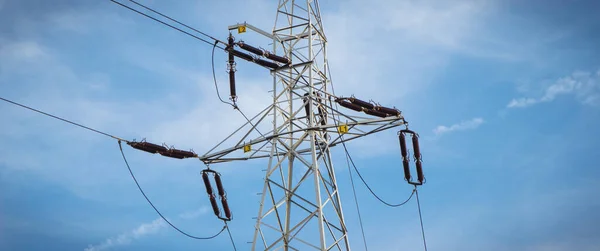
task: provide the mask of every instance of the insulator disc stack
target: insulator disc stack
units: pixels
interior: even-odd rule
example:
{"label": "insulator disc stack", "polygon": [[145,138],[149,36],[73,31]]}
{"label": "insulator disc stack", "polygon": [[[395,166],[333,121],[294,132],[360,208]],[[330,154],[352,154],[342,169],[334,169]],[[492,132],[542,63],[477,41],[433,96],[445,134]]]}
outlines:
{"label": "insulator disc stack", "polygon": [[354,104],[362,107],[368,109],[374,109],[375,107],[372,103],[368,102],[352,97],[347,99]]}
{"label": "insulator disc stack", "polygon": [[363,110],[366,114],[383,118],[388,117],[388,114],[372,109],[363,109]]}
{"label": "insulator disc stack", "polygon": [[[232,217],[231,211],[228,204],[225,190],[224,190],[220,174],[215,171],[208,169],[202,170],[202,178],[204,182],[209,198],[213,211],[218,218],[225,221],[231,221]],[[222,217],[216,198],[214,194],[213,189],[208,176],[208,172],[214,175],[215,183],[217,187],[217,191],[219,195],[223,209],[224,214],[225,212],[225,217]]]}
{"label": "insulator disc stack", "polygon": [[157,153],[164,152],[168,150],[166,147],[159,145],[143,141],[141,142],[128,142],[127,144],[136,149],[154,154]]}
{"label": "insulator disc stack", "polygon": [[262,66],[274,69],[278,68],[280,66],[275,63],[258,58],[257,58],[253,60],[255,61],[254,62]]}
{"label": "insulator disc stack", "polygon": [[310,116],[309,99],[309,93],[305,93],[302,99],[304,103],[305,112],[306,114],[307,120],[310,120]]}
{"label": "insulator disc stack", "polygon": [[375,108],[377,111],[385,113],[389,115],[396,116],[400,116],[401,114],[401,112],[397,109],[391,108],[380,106],[376,106]]}
{"label": "insulator disc stack", "polygon": [[235,65],[234,48],[233,50],[234,44],[234,40],[233,36],[230,35],[228,39],[228,46],[227,48],[229,53],[228,54],[228,66],[229,70],[230,90],[230,98],[234,103],[237,99],[236,89],[235,76]]}
{"label": "insulator disc stack", "polygon": [[356,111],[361,112],[363,111],[363,108],[361,106],[354,104],[350,102],[345,99],[336,99],[335,101],[343,107]]}
{"label": "insulator disc stack", "polygon": [[[422,185],[424,181],[424,177],[423,173],[420,148],[418,140],[418,135],[414,132],[406,129],[399,132],[399,137],[402,159],[404,172],[406,181],[410,184],[417,185]],[[413,181],[410,173],[410,169],[408,152],[406,138],[405,134],[411,134],[412,136],[413,155],[415,162],[416,169],[418,182]]]}

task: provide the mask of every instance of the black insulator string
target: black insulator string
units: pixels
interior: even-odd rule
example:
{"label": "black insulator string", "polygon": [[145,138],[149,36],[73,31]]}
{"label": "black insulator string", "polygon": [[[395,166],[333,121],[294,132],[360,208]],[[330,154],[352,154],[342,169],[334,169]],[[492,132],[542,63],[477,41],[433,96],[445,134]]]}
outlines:
{"label": "black insulator string", "polygon": [[415,185],[415,191],[418,208],[419,215],[421,228],[422,232],[423,243],[424,245],[424,250],[427,251],[427,248],[425,235],[423,223],[421,210],[419,198],[417,188]]}
{"label": "black insulator string", "polygon": [[235,108],[237,106],[229,102],[225,101],[221,98],[217,82],[215,71],[214,57],[215,55],[215,49],[217,46],[218,41],[215,41],[212,51],[212,62],[211,60],[212,66],[212,70],[213,78],[217,95],[219,99],[222,103],[230,105]]}
{"label": "black insulator string", "polygon": [[230,105],[241,114],[252,127],[263,137],[265,137],[255,126],[251,121],[241,110],[237,105],[223,100],[220,95],[220,94],[216,77],[215,70],[214,59],[214,55],[215,47],[217,47],[217,42],[215,42],[213,46],[212,55],[212,70],[214,83],[217,95],[219,99],[222,103]]}
{"label": "black insulator string", "polygon": [[129,165],[124,153],[120,139],[118,142],[121,153],[124,161],[128,169],[130,174],[137,186],[139,190],[146,200],[152,207],[160,217],[174,229],[178,231],[180,233],[188,237],[193,239],[204,240],[212,239],[216,237],[222,233],[227,227],[225,224],[222,229],[216,234],[212,236],[206,237],[199,237],[191,235],[181,230],[175,226],[163,216],[159,210],[158,210],[147,196],[139,184]]}
{"label": "black insulator string", "polygon": [[[338,131],[338,134],[340,137],[342,145],[344,149],[344,151],[347,157],[350,161],[355,171],[363,183],[374,197],[384,204],[390,207],[398,207],[402,206],[407,203],[411,199],[415,192],[415,190],[413,190],[409,197],[403,202],[398,204],[392,204],[385,201],[378,196],[370,187],[358,170],[351,156],[350,155],[345,143],[343,140],[343,135],[341,135]],[[333,94],[335,95],[335,91],[333,87],[333,85],[331,85]],[[332,114],[335,114],[335,110],[333,110],[333,106],[331,107],[332,111]],[[338,126],[337,122],[334,118],[334,123]],[[334,101],[336,107],[338,106],[336,101],[335,103]],[[338,118],[339,120],[339,116],[338,114]],[[331,79],[331,74],[330,77]]]}
{"label": "black insulator string", "polygon": [[117,140],[127,141],[112,135],[92,128],[60,117],[44,112],[28,106],[0,97],[0,100],[10,103],[14,105],[22,107],[30,110],[62,121],[71,124],[88,130]]}
{"label": "black insulator string", "polygon": [[354,182],[352,171],[350,167],[350,163],[348,157],[346,157],[347,165],[349,174],[355,203],[357,209],[359,222],[362,236],[364,245],[365,247],[365,251],[368,251],[368,248],[365,235],[362,218],[358,201]]}
{"label": "black insulator string", "polygon": [[226,228],[230,238],[232,245],[234,249],[234,251],[237,251],[234,240],[233,239],[232,235],[228,226],[227,222],[224,221],[225,225]]}
{"label": "black insulator string", "polygon": [[[196,39],[212,45],[212,42],[192,34],[174,26],[158,19],[142,12],[131,7],[114,0],[109,0],[112,2],[121,6],[137,13],[151,19],[169,27],[176,30],[181,32]],[[218,46],[217,45],[218,48],[223,49],[225,48]]]}
{"label": "black insulator string", "polygon": [[159,15],[168,19],[174,22],[187,28],[205,36],[211,38],[211,39],[217,41],[215,42],[220,42],[219,40],[214,37],[209,35],[205,33],[176,20],[151,8],[137,2],[133,0],[128,0],[131,2],[141,7]]}

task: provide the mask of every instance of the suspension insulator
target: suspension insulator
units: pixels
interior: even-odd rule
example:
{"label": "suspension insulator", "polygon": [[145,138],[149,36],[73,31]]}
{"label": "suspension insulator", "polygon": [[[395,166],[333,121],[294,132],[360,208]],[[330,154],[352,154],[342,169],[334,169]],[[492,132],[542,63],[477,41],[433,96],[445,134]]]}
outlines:
{"label": "suspension insulator", "polygon": [[372,103],[360,100],[353,97],[349,98],[349,101],[364,108],[369,109],[374,109],[375,107]]}
{"label": "suspension insulator", "polygon": [[401,114],[401,113],[398,109],[385,107],[381,106],[377,106],[374,108],[378,111],[394,116],[400,116]]}
{"label": "suspension insulator", "polygon": [[202,172],[202,178],[204,182],[206,189],[207,194],[210,196],[214,195],[213,194],[212,188],[207,172]]}
{"label": "suspension insulator", "polygon": [[181,155],[175,153],[170,150],[164,152],[160,152],[160,155],[167,157],[169,157],[179,159],[183,159],[184,157],[185,156]]}
{"label": "suspension insulator", "polygon": [[229,72],[230,94],[230,98],[234,103],[237,99],[236,87],[235,78],[235,59],[233,51],[234,42],[234,38],[230,35],[228,39],[228,64]]}
{"label": "suspension insulator", "polygon": [[321,125],[325,126],[327,123],[326,117],[326,113],[325,109],[321,106],[319,106],[318,109],[319,110],[319,114]]}
{"label": "suspension insulator", "polygon": [[409,162],[408,158],[407,158],[403,160],[403,165],[405,180],[410,182],[411,180],[410,168],[409,167]]}
{"label": "suspension insulator", "polygon": [[291,60],[288,58],[276,55],[266,52],[265,58],[266,56],[269,59],[282,63],[287,65],[291,63]]}
{"label": "suspension insulator", "polygon": [[231,219],[231,213],[230,209],[228,205],[228,203],[225,197],[222,197],[221,200],[222,205],[223,209],[224,212],[227,219]]}
{"label": "suspension insulator", "polygon": [[364,109],[363,111],[367,114],[374,116],[375,116],[383,118],[388,117],[388,114],[378,111],[371,109]]}
{"label": "suspension insulator", "polygon": [[220,210],[219,210],[217,202],[214,196],[212,194],[210,197],[210,202],[213,209],[213,211],[217,217],[220,217]]}
{"label": "suspension insulator", "polygon": [[309,117],[310,112],[309,103],[309,93],[305,93],[303,97],[302,96],[303,103],[304,101],[304,106],[307,120],[310,120],[310,115]]}
{"label": "suspension insulator", "polygon": [[356,111],[360,112],[363,111],[363,108],[360,106],[349,102],[345,100],[340,99],[335,101],[340,104],[343,107]]}
{"label": "suspension insulator", "polygon": [[423,184],[424,178],[422,167],[422,165],[421,160],[417,159],[416,162],[416,168],[418,180],[420,184]]}
{"label": "suspension insulator", "polygon": [[405,135],[403,133],[399,133],[399,139],[400,143],[401,153],[403,159],[407,158],[408,153],[407,150]]}
{"label": "suspension insulator", "polygon": [[214,177],[216,185],[217,185],[218,194],[222,197],[225,196],[225,192],[223,188],[222,182],[219,174],[215,174],[215,177]]}
{"label": "suspension insulator", "polygon": [[420,160],[421,158],[421,154],[419,145],[418,136],[415,134],[412,135],[412,140],[414,156],[415,160]]}
{"label": "suspension insulator", "polygon": [[255,63],[260,65],[266,67],[274,69],[278,68],[280,66],[275,63],[258,58],[257,58],[253,60]]}
{"label": "suspension insulator", "polygon": [[169,150],[162,152],[159,153],[163,156],[175,158],[179,159],[196,157],[198,156],[194,153],[190,151],[186,151],[177,149],[169,149]]}
{"label": "suspension insulator", "polygon": [[167,148],[163,146],[146,142],[128,142],[127,144],[131,146],[133,148],[143,151],[155,154],[156,153],[164,152],[167,151]]}
{"label": "suspension insulator", "polygon": [[250,52],[256,54],[260,56],[264,56],[265,54],[265,52],[261,49],[254,47],[250,45],[246,44],[242,41],[241,41],[237,43],[240,48]]}
{"label": "suspension insulator", "polygon": [[254,58],[250,55],[236,50],[231,48],[230,53],[237,57],[244,59],[251,62],[254,62]]}

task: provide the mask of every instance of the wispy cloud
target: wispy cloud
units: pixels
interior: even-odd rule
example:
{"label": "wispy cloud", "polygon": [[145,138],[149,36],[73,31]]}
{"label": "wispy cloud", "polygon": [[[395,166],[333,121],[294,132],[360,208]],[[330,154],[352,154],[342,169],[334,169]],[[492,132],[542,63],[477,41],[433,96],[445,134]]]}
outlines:
{"label": "wispy cloud", "polygon": [[484,119],[478,117],[449,126],[440,125],[436,127],[433,131],[436,135],[441,135],[447,133],[449,133],[455,131],[462,131],[466,130],[475,129],[479,127],[480,125],[484,123]]}
{"label": "wispy cloud", "polygon": [[151,222],[142,224],[136,228],[130,231],[121,234],[115,237],[108,238],[103,242],[97,245],[90,245],[83,251],[95,251],[106,250],[116,246],[120,246],[129,244],[133,241],[141,238],[145,236],[157,233],[163,228],[167,226],[165,221],[161,217]]}
{"label": "wispy cloud", "polygon": [[600,69],[596,73],[584,72],[579,71],[575,72],[569,76],[561,78],[545,88],[542,96],[537,98],[525,97],[512,99],[507,105],[508,108],[524,108],[535,104],[554,101],[558,96],[565,95],[573,95],[582,103],[587,105],[598,106],[600,105]]}
{"label": "wispy cloud", "polygon": [[[116,246],[120,246],[127,245],[134,241],[142,238],[146,236],[155,234],[159,232],[168,225],[162,218],[158,218],[148,223],[143,223],[134,229],[114,237],[110,237],[101,243],[96,245],[90,245],[83,251],[97,251],[106,250]],[[179,214],[179,218],[187,220],[198,218],[198,217],[207,213],[209,207],[203,206],[195,210],[184,212]]]}

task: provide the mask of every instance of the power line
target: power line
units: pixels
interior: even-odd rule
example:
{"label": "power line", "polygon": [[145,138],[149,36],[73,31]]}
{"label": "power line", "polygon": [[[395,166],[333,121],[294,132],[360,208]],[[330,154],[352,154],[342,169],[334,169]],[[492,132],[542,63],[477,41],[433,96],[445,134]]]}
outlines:
{"label": "power line", "polygon": [[[391,207],[398,207],[403,205],[410,201],[416,190],[417,189],[413,190],[409,197],[404,202],[397,204],[392,204],[387,202],[382,199],[373,191],[365,180],[360,173],[357,168],[353,161],[353,160],[349,153],[344,140],[343,139],[343,135],[338,132],[338,134],[340,137],[342,145],[344,149],[345,154],[352,164],[353,167],[356,172],[363,183],[371,193],[374,197],[384,204]],[[327,73],[329,77],[330,83],[332,82],[331,72],[330,69]],[[335,97],[335,90],[333,84],[331,84],[332,92]],[[338,109],[339,109],[337,102],[331,102],[335,104],[337,110]],[[333,104],[331,107],[332,113],[333,115],[334,113]],[[338,127],[338,125],[334,118],[334,122]],[[340,117],[338,113],[338,115],[338,120]]]}
{"label": "power line", "polygon": [[424,250],[427,251],[427,247],[425,235],[423,223],[421,210],[419,198],[417,188],[415,185],[415,190],[414,190],[416,194],[416,198],[417,202],[419,215],[421,228],[422,232],[422,236],[424,245]]}
{"label": "power line", "polygon": [[225,221],[225,225],[231,241],[232,245],[234,249],[234,251],[237,251],[234,240],[233,239],[233,238],[227,223]]}
{"label": "power line", "polygon": [[[174,26],[158,19],[142,12],[131,7],[114,0],[109,0],[112,2],[121,6],[137,13],[151,19],[169,27],[176,30],[181,32],[196,39],[212,45],[213,43],[207,40],[192,34]],[[225,48],[218,46],[217,45],[218,48],[223,49]],[[212,37],[210,38],[217,41],[219,40],[213,39]]]}
{"label": "power line", "polygon": [[175,226],[163,216],[160,212],[154,205],[147,196],[139,184],[129,165],[124,153],[120,139],[118,142],[121,153],[124,161],[128,169],[131,176],[135,182],[139,190],[146,200],[152,207],[160,217],[174,229],[178,231],[180,233],[190,238],[194,239],[203,240],[212,239],[216,237],[222,233],[227,227],[225,224],[222,229],[216,234],[212,236],[208,237],[199,237],[191,235],[181,230]]}
{"label": "power line", "polygon": [[35,112],[51,117],[76,126],[80,127],[99,134],[118,140],[127,141],[113,135],[97,130],[92,128],[60,117],[41,111],[36,109],[16,102],[0,97],[0,101],[1,100],[23,108],[28,109]]}
{"label": "power line", "polygon": [[176,20],[153,9],[148,7],[133,0],[128,0],[131,2],[148,10],[159,15],[168,19],[187,28],[192,30],[198,33],[208,37],[218,42],[225,44],[225,43],[220,41],[214,37],[209,35],[205,33]]}
{"label": "power line", "polygon": [[365,235],[362,218],[358,201],[354,182],[353,176],[348,157],[346,156],[347,165],[349,174],[355,203],[357,210],[360,227],[364,245],[365,247],[365,251],[368,251],[368,248]]}
{"label": "power line", "polygon": [[363,183],[366,187],[371,193],[374,197],[384,204],[390,207],[398,207],[402,206],[408,202],[409,202],[412,197],[415,193],[416,189],[414,189],[410,195],[404,202],[397,204],[392,204],[385,201],[378,196],[371,188],[362,176],[354,163],[352,158],[348,152],[347,147],[346,149],[345,143],[342,143],[342,145],[346,154],[353,166],[355,171]]}

